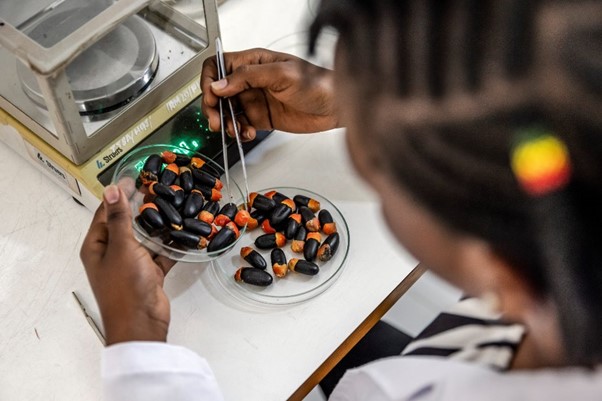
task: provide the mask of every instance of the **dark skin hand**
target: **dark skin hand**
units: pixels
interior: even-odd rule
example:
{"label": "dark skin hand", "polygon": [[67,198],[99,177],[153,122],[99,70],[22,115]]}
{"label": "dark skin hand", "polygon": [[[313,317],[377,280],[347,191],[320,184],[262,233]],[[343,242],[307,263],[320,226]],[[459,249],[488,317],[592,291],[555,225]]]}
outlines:
{"label": "dark skin hand", "polygon": [[[255,49],[239,52],[225,53],[225,60],[227,75],[226,80],[218,81],[217,67],[214,57],[208,58],[204,63],[201,76],[201,88],[204,93],[202,111],[209,120],[210,130],[215,131],[221,130],[218,97],[231,97],[238,112],[242,112],[237,118],[242,139],[248,141],[255,138],[256,130],[267,130],[274,129],[297,133],[303,133],[323,131],[338,127],[338,118],[335,105],[332,81],[332,71],[314,65],[294,56],[262,49]],[[227,130],[230,135],[234,133],[232,122],[228,120]]]}
{"label": "dark skin hand", "polygon": [[132,217],[126,194],[118,186],[109,186],[105,191],[103,202],[95,214],[88,233],[84,241],[80,255],[102,316],[107,345],[129,341],[166,341],[170,317],[170,308],[169,301],[163,289],[164,278],[175,262],[161,256],[155,257],[134,238],[131,221]]}
{"label": "dark skin hand", "polygon": [[[129,341],[166,341],[170,317],[169,301],[163,289],[164,277],[175,263],[166,258],[154,256],[134,238],[131,223],[131,214],[126,193],[132,185],[124,185],[123,189],[116,186],[107,186],[102,204],[96,212],[82,247],[80,255],[102,316],[107,345]],[[235,96],[236,105],[244,110],[244,115],[239,116],[244,140],[252,140],[255,136],[256,129],[278,129],[291,132],[311,132],[327,130],[337,127],[331,82],[332,72],[313,65],[293,56],[262,50],[226,54],[227,71],[232,73],[227,77],[228,85],[221,89],[212,84],[217,78],[215,58],[205,61],[201,82],[204,94],[203,111],[209,118],[211,128],[216,131],[220,130],[218,102],[218,96]],[[306,73],[314,78],[308,81],[304,78]],[[231,121],[228,133],[233,133]]]}

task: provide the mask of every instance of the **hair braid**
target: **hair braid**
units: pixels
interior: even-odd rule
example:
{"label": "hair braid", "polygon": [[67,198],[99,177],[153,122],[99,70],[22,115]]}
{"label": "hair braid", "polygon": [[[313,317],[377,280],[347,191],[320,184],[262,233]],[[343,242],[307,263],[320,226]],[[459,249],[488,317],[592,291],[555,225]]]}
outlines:
{"label": "hair braid", "polygon": [[[602,113],[602,2],[594,0],[322,0],[321,8],[310,32],[311,49],[323,27],[330,26],[339,31],[341,48],[347,62],[341,67],[354,79],[356,127],[372,134],[368,149],[377,166],[385,169],[419,202],[424,205],[442,222],[452,228],[485,239],[505,257],[544,295],[553,297],[565,313],[572,311],[571,300],[558,291],[557,277],[549,267],[552,262],[565,267],[586,299],[590,320],[583,324],[562,323],[566,340],[570,352],[580,362],[602,360],[602,345],[594,341],[602,332],[597,313],[602,307],[602,256],[598,255],[602,233],[602,214],[598,204],[602,194]],[[574,222],[568,216],[558,228],[566,230],[562,241],[541,230],[527,197],[520,189],[510,169],[508,158],[513,135],[518,128],[538,124],[560,135],[574,154],[574,180],[570,187],[570,203],[576,212]],[[552,204],[546,213],[564,213],[568,205],[563,200]],[[585,327],[591,334],[571,337]],[[579,241],[579,252],[568,241]]]}

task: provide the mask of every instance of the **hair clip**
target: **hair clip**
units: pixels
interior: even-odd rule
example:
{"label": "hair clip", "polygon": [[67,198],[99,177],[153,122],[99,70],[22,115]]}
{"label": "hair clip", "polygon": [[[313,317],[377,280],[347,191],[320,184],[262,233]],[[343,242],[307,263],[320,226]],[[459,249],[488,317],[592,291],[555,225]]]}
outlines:
{"label": "hair clip", "polygon": [[570,159],[566,144],[556,136],[540,128],[531,128],[517,131],[516,140],[511,152],[511,167],[521,187],[531,196],[542,196],[561,189],[569,183],[572,171]]}

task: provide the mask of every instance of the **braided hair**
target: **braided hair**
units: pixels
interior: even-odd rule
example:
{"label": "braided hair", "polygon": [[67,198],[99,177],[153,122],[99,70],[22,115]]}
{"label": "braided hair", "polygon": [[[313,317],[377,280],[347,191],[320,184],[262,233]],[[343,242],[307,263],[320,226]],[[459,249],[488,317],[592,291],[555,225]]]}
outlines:
{"label": "braided hair", "polygon": [[[484,239],[521,274],[540,296],[552,298],[560,312],[566,352],[575,364],[602,363],[602,319],[596,317],[602,306],[602,218],[599,202],[602,192],[602,0],[323,0],[310,30],[310,53],[324,27],[332,27],[340,33],[339,47],[345,61],[340,67],[353,79],[355,126],[371,135],[366,147],[374,167],[387,170],[405,190],[450,229]],[[572,162],[571,185],[544,206],[545,213],[541,213],[541,204],[522,191],[510,167],[509,157],[515,131],[536,125],[558,134],[569,149]],[[562,265],[573,276],[574,287],[562,289],[549,267],[551,260]],[[561,224],[554,224],[555,230],[564,230],[564,235],[550,235],[549,224],[540,224],[549,215],[559,216]],[[579,302],[586,317],[577,322],[571,320],[572,302]],[[579,241],[578,254],[558,241]]]}

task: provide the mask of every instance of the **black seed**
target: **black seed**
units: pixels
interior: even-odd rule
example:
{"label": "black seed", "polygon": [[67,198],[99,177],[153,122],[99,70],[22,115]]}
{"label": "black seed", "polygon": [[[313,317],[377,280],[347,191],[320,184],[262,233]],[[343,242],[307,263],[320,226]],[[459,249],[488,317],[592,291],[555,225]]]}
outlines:
{"label": "black seed", "polygon": [[319,260],[324,261],[328,261],[334,256],[337,251],[339,246],[340,240],[339,234],[335,232],[327,237],[318,250],[317,255]]}
{"label": "black seed", "polygon": [[161,215],[158,211],[150,207],[146,207],[140,215],[141,219],[142,219],[152,227],[156,229],[162,229],[166,226]]}
{"label": "black seed", "polygon": [[207,201],[210,201],[212,198],[213,194],[212,190],[214,189],[203,186],[195,185],[195,189],[201,192],[204,197]]}
{"label": "black seed", "polygon": [[261,254],[254,250],[252,250],[248,255],[244,257],[245,262],[246,261],[252,266],[259,269],[265,270],[267,267],[267,263]]}
{"label": "black seed", "polygon": [[291,218],[289,218],[285,229],[285,234],[286,238],[290,240],[295,238],[295,236],[300,228],[302,226],[297,221]]}
{"label": "black seed", "polygon": [[302,260],[297,260],[295,264],[292,266],[291,270],[295,271],[295,272],[307,275],[315,275],[319,273],[319,267],[314,263],[304,260],[300,259]]}
{"label": "black seed", "polygon": [[280,203],[273,210],[270,216],[270,224],[274,227],[280,226],[281,224],[286,222],[286,220],[292,213],[293,211],[288,205]]}
{"label": "black seed", "polygon": [[161,170],[163,164],[161,156],[156,154],[153,154],[148,157],[142,169],[143,172],[155,174],[153,175],[158,176]]}
{"label": "black seed", "polygon": [[172,204],[169,203],[165,200],[161,198],[157,197],[153,201],[158,208],[161,213],[166,219],[174,229],[178,230],[182,228],[182,218],[181,216]]}
{"label": "black seed", "polygon": [[189,168],[183,167],[180,171],[179,181],[180,183],[180,187],[187,193],[189,193],[194,187],[194,183],[192,174]]}
{"label": "black seed", "polygon": [[323,226],[326,224],[333,223],[334,220],[333,220],[332,216],[328,210],[324,209],[322,209],[318,214],[318,218],[320,222],[321,226]]}
{"label": "black seed", "polygon": [[270,274],[263,270],[252,267],[242,267],[236,272],[235,277],[237,281],[242,281],[248,284],[265,287],[270,285],[274,281]]}
{"label": "black seed", "polygon": [[172,203],[176,195],[176,192],[171,188],[159,182],[158,182],[151,184],[152,188],[151,188],[154,193],[158,196]]}
{"label": "black seed", "polygon": [[201,236],[186,231],[181,230],[177,231],[170,231],[170,238],[175,242],[180,245],[184,246],[191,249],[199,249],[199,246],[202,240]]}
{"label": "black seed", "polygon": [[254,242],[256,247],[260,249],[271,249],[275,247],[276,247],[275,238],[275,234],[265,234],[256,238],[255,242]]}
{"label": "black seed", "polygon": [[213,176],[217,178],[219,178],[221,174],[217,171],[217,169],[209,164],[209,162],[205,162],[200,168],[193,168],[193,172],[195,170],[200,170]]}
{"label": "black seed", "polygon": [[212,252],[220,250],[232,244],[236,239],[236,233],[232,230],[226,227],[225,227],[220,230],[210,242],[207,248],[207,252]]}
{"label": "black seed", "polygon": [[226,203],[221,209],[218,214],[219,215],[217,216],[222,215],[226,216],[229,220],[229,221],[233,221],[235,216],[238,211],[238,208],[236,204],[232,203]]}
{"label": "black seed", "polygon": [[315,218],[315,216],[313,212],[306,206],[301,206],[298,212],[301,214],[302,218],[302,222],[304,225],[309,221],[310,221]]}
{"label": "black seed", "polygon": [[204,210],[209,212],[214,215],[219,211],[220,206],[218,202],[212,201],[210,201],[206,203],[202,210]]}
{"label": "black seed", "polygon": [[277,264],[286,265],[287,263],[286,256],[283,250],[279,248],[276,248],[271,251],[270,257],[272,265]]}
{"label": "black seed", "polygon": [[167,186],[173,185],[175,182],[178,176],[176,173],[166,168],[167,169],[164,169],[160,176],[159,181],[161,183]]}
{"label": "black seed", "polygon": [[287,199],[289,199],[288,197],[279,192],[275,192],[271,197],[271,199],[272,199],[278,204]]}
{"label": "black seed", "polygon": [[157,236],[160,232],[160,230],[155,228],[152,226],[139,215],[135,219],[139,226],[146,231],[147,234],[151,236]]}
{"label": "black seed", "polygon": [[201,221],[195,218],[185,218],[183,221],[183,226],[186,231],[196,234],[200,236],[207,237],[211,234],[212,230],[212,225],[209,224],[203,221]]}
{"label": "black seed", "polygon": [[301,226],[298,230],[294,238],[295,240],[300,241],[305,241],[307,235],[307,231],[305,227]]}
{"label": "black seed", "polygon": [[302,225],[297,232],[297,233],[294,238],[291,245],[291,249],[293,252],[300,253],[302,252],[304,247],[307,230]]}
{"label": "black seed", "polygon": [[263,212],[267,213],[272,211],[276,205],[276,202],[272,199],[266,197],[266,196],[259,194],[257,194],[252,203],[251,206],[252,207]]}
{"label": "black seed", "polygon": [[277,247],[277,233],[272,233],[274,234],[265,234],[260,236],[256,238],[255,242],[254,242],[256,247],[260,249],[271,249]]}
{"label": "black seed", "polygon": [[304,256],[307,261],[312,262],[315,260],[317,253],[318,249],[320,246],[320,242],[313,238],[310,238],[305,241],[304,249],[303,250]]}
{"label": "black seed", "polygon": [[193,169],[192,174],[194,181],[197,185],[210,188],[214,188],[216,186],[218,178],[200,169]]}
{"label": "black seed", "polygon": [[293,199],[294,201],[299,207],[303,206],[307,206],[309,202],[310,198],[306,196],[302,195],[295,195]]}
{"label": "black seed", "polygon": [[297,213],[301,214],[302,220],[302,224],[310,231],[318,231],[320,228],[319,220],[317,219],[315,215],[310,208],[305,206],[301,206],[298,210]]}
{"label": "black seed", "polygon": [[186,193],[182,190],[175,190],[175,196],[171,203],[175,206],[174,207],[178,209],[179,208],[184,204],[186,197]]}
{"label": "black seed", "polygon": [[193,217],[197,216],[202,209],[204,204],[204,199],[201,193],[197,192],[198,191],[194,191],[189,194],[184,203],[182,210],[182,215],[185,217]]}
{"label": "black seed", "polygon": [[250,213],[251,218],[256,219],[259,225],[267,218],[264,212],[263,212],[259,210],[254,210],[254,211]]}
{"label": "black seed", "polygon": [[180,167],[189,165],[191,160],[191,158],[185,155],[181,154],[176,154],[176,158],[174,162],[174,163]]}

